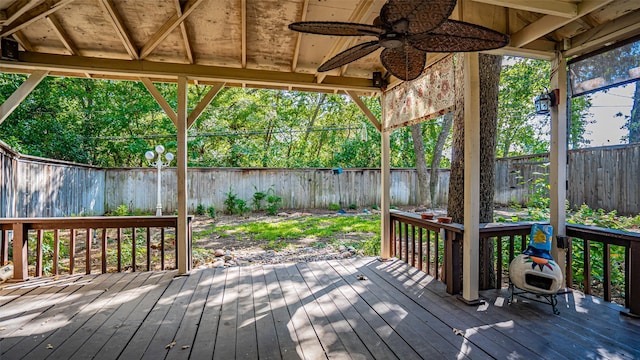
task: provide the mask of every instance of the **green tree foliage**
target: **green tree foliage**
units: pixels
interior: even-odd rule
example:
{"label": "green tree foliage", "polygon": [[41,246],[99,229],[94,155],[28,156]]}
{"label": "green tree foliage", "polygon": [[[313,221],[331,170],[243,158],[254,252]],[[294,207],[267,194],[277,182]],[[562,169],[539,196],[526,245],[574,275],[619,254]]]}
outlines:
{"label": "green tree foliage", "polygon": [[[521,58],[509,58],[505,59],[501,72],[498,117],[497,157],[503,157],[539,153],[549,151],[550,116],[535,115],[534,97],[549,88],[549,62],[545,61]],[[591,100],[589,95],[572,99],[571,112],[571,120],[569,128],[571,146],[575,148],[587,143],[584,137]],[[566,106],[562,100],[560,106]]]}

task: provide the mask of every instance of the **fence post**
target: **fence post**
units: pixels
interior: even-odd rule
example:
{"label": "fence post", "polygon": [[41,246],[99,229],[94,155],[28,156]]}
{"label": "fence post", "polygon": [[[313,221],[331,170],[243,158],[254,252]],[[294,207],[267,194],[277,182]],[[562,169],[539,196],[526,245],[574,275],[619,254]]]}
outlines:
{"label": "fence post", "polygon": [[27,251],[28,235],[28,230],[25,223],[13,223],[13,260],[14,270],[13,281],[25,281],[28,277],[28,255]]}

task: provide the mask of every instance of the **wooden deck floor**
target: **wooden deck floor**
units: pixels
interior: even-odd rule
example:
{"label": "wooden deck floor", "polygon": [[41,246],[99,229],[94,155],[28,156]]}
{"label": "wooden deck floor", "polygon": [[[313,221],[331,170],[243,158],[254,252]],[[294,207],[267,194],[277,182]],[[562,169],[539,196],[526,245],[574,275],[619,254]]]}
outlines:
{"label": "wooden deck floor", "polygon": [[371,258],[350,260],[195,271],[189,276],[175,277],[175,272],[136,273],[62,277],[58,279],[32,280],[22,284],[4,284],[0,294],[0,359],[164,359],[224,359],[355,358],[359,359],[482,358],[512,359],[523,358],[640,358],[640,321],[620,315],[616,307],[576,293],[560,298],[560,316],[553,315],[549,305],[521,301],[508,305],[505,291],[484,293],[487,300],[484,305],[471,307],[446,294],[442,284],[398,261],[383,263]]}

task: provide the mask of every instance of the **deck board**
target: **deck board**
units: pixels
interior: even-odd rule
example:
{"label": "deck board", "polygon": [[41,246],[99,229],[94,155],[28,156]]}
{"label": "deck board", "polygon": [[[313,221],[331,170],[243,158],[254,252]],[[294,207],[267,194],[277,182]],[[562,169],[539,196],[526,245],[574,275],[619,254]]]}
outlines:
{"label": "deck board", "polygon": [[381,262],[369,257],[322,262],[195,270],[189,276],[176,276],[175,271],[65,276],[4,285],[0,292],[0,359],[120,359],[143,358],[163,359],[242,358],[280,359],[385,359],[454,358],[458,359],[511,358],[596,358],[631,359],[640,358],[640,321],[619,314],[621,307],[575,292],[559,297],[560,315],[552,315],[551,306],[523,300],[509,305],[507,289],[482,292],[485,303],[479,306],[468,306],[446,293],[443,284],[399,261]]}

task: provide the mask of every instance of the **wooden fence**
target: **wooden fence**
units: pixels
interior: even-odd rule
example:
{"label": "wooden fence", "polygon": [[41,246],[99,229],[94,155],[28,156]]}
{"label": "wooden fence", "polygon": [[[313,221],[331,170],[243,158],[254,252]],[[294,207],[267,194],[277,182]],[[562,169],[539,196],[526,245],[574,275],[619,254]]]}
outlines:
{"label": "wooden fence", "polygon": [[[640,182],[638,178],[640,171],[640,144],[629,144],[585,149],[569,150],[568,155],[567,174],[568,178],[567,191],[567,199],[571,207],[578,207],[583,204],[587,204],[590,208],[601,208],[608,211],[616,210],[619,215],[635,215],[640,213]],[[495,203],[505,205],[514,203],[526,204],[536,187],[541,185],[537,180],[548,177],[549,155],[545,153],[540,154],[498,159],[496,163],[496,184]]]}
{"label": "wooden fence", "polygon": [[[56,217],[77,214],[99,215],[125,204],[128,208],[152,211],[155,207],[156,171],[152,168],[106,169],[20,155],[0,142],[0,217]],[[341,172],[331,169],[255,169],[233,168],[190,168],[188,172],[189,209],[192,213],[199,204],[223,210],[227,192],[231,190],[249,204],[255,192],[273,189],[274,194],[282,197],[282,208],[295,209],[328,208],[332,203],[347,207],[353,204],[359,207],[369,207],[380,202],[380,169],[345,169]],[[640,213],[640,183],[637,179],[640,172],[640,144],[635,144],[568,151],[568,199],[571,206],[577,207],[583,204],[627,215]],[[496,160],[496,182],[495,203],[503,205],[526,204],[536,187],[544,191],[543,180],[548,177],[548,153],[500,159]],[[415,169],[393,169],[391,176],[391,205],[410,206],[417,205],[415,196],[417,184]],[[177,203],[175,167],[163,170],[163,207],[166,213],[173,213]],[[440,204],[446,204],[448,193],[449,170],[441,170],[437,198]]]}
{"label": "wooden fence", "polygon": [[[192,211],[200,204],[206,207],[213,206],[219,210],[224,209],[224,204],[227,194],[231,191],[250,205],[254,193],[271,191],[282,198],[282,208],[297,209],[328,208],[330,204],[338,204],[345,209],[353,204],[360,208],[380,204],[380,169],[262,169],[240,168],[190,168],[188,172],[188,208]],[[110,211],[123,204],[134,209],[155,209],[156,169],[106,169],[105,210]],[[393,169],[391,175],[391,204],[397,206],[416,205],[416,182],[415,169]],[[169,168],[162,171],[162,197],[163,209],[168,212],[173,212],[177,204],[177,178],[175,168]],[[446,203],[449,178],[449,170],[440,172],[438,198],[441,203]]]}

